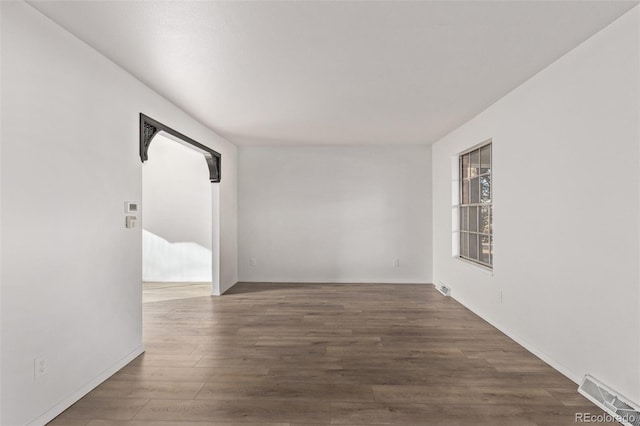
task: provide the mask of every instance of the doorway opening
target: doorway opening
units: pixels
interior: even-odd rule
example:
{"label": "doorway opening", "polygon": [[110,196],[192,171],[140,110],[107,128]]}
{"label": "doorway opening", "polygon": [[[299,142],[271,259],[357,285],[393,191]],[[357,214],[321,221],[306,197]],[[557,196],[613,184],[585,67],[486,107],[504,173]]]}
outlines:
{"label": "doorway opening", "polygon": [[140,118],[140,157],[144,164],[143,173],[142,225],[143,241],[143,302],[149,302],[186,298],[207,295],[220,295],[220,285],[219,208],[220,154],[184,135],[142,114]]}

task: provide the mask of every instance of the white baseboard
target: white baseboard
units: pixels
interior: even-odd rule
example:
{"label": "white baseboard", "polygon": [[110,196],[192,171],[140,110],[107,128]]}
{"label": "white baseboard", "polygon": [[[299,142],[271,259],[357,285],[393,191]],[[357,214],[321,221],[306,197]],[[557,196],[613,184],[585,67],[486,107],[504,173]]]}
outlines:
{"label": "white baseboard", "polygon": [[144,352],[144,347],[141,345],[107,369],[83,386],[75,393],[64,399],[40,416],[28,423],[29,426],[44,426],[88,393]]}
{"label": "white baseboard", "polygon": [[287,279],[281,280],[261,280],[257,281],[253,280],[242,280],[238,283],[245,283],[258,284],[262,283],[275,284],[394,284],[403,285],[407,284],[412,285],[434,285],[431,283],[419,280],[407,280],[403,281],[390,279],[366,280],[338,280],[330,279],[328,280],[316,279],[295,280]]}
{"label": "white baseboard", "polygon": [[578,385],[581,381],[583,375],[575,372],[556,362],[555,360],[545,353],[541,351],[527,341],[527,340],[520,337],[507,327],[498,324],[475,310],[462,300],[452,295],[452,298],[501,332],[547,364],[554,369]]}

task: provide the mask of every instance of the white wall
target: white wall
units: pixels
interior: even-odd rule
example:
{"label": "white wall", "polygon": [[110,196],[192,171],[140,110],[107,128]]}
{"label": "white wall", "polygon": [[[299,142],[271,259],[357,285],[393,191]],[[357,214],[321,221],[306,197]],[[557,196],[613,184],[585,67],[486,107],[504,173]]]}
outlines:
{"label": "white wall", "polygon": [[153,139],[148,151],[149,159],[143,166],[143,208],[142,215],[144,228],[157,235],[171,242],[193,242],[211,250],[212,199],[211,188],[212,184],[209,180],[209,173],[205,158],[202,154],[160,134]]}
{"label": "white wall", "polygon": [[[141,228],[124,229],[124,201],[141,201],[142,167],[138,154],[138,114],[142,112],[221,152],[224,160],[220,187],[221,211],[222,282],[225,289],[237,281],[236,204],[236,149],[79,40],[23,2],[2,2],[2,62],[1,77],[2,111],[1,206],[2,252],[1,267],[2,425],[43,424],[142,350],[141,327]],[[45,355],[50,371],[37,382],[33,379],[35,356]]]}
{"label": "white wall", "polygon": [[[241,281],[326,282],[378,282],[431,283],[431,199],[430,191],[431,173],[431,154],[429,146],[407,146],[393,147],[371,146],[358,147],[338,146],[334,147],[300,147],[240,148],[239,155],[239,274]],[[393,259],[400,259],[400,267],[393,267]],[[256,260],[256,266],[249,265],[252,258]]]}
{"label": "white wall", "polygon": [[[639,12],[636,8],[433,146],[434,282],[449,285],[455,298],[511,336],[577,382],[587,372],[640,403],[640,322],[638,318],[640,280],[638,268],[639,250],[639,112]],[[458,152],[493,137],[495,260],[494,275],[451,257],[451,160]]]}
{"label": "white wall", "polygon": [[208,169],[204,155],[186,146],[160,134],[153,139],[148,152],[149,160],[143,165],[142,210],[143,226],[148,232],[143,234],[143,281],[180,282],[210,282],[212,278],[212,186],[217,184],[210,183]]}
{"label": "white wall", "polygon": [[[172,243],[144,229],[142,243],[143,249],[142,282],[168,282],[172,283],[181,282],[193,283],[200,282],[213,283],[212,251],[193,242],[184,242]],[[219,294],[212,285],[212,294]]]}
{"label": "white wall", "polygon": [[[640,25],[639,23],[637,34],[638,39],[637,43],[638,57],[640,57]],[[638,269],[638,275],[640,278],[640,248],[639,249],[638,258],[637,256],[636,262]],[[640,213],[638,216],[638,238],[637,240],[640,247],[640,215]],[[640,211],[640,185],[638,185],[638,211]],[[637,115],[637,121],[640,134],[640,108]],[[637,309],[637,319],[639,325],[640,323],[640,309]],[[638,99],[640,99],[640,85],[639,83],[637,88],[638,94]],[[638,379],[638,383],[640,383],[640,367],[637,373]],[[638,305],[640,308],[640,291],[638,291]],[[640,342],[640,325],[637,330],[638,334],[638,339]],[[638,149],[638,164],[640,164],[640,149]],[[640,15],[640,10],[636,10],[635,14]],[[636,401],[640,398],[636,397]],[[640,138],[638,142],[640,145]],[[637,19],[640,20],[640,17]]]}

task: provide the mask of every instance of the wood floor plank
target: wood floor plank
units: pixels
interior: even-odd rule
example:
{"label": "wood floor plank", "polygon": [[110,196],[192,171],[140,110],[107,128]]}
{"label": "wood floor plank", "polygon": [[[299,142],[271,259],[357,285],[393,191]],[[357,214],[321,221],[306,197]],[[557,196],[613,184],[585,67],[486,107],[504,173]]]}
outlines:
{"label": "wood floor plank", "polygon": [[550,420],[555,421],[554,426],[564,426],[575,425],[574,410],[561,406],[536,406],[455,404],[431,404],[351,403],[331,403],[332,409],[332,424],[367,424],[372,425],[387,424],[410,425],[408,424],[473,425],[481,424],[488,425],[521,426],[537,426]]}
{"label": "wood floor plank", "polygon": [[133,381],[117,381],[119,380],[106,381],[92,391],[88,396],[98,398],[123,398],[162,399],[194,399],[204,386],[204,382],[194,382],[168,381],[164,382],[160,381],[140,379]]}
{"label": "wood floor plank", "polygon": [[591,403],[585,398],[585,397],[569,388],[565,387],[556,387],[550,386],[546,388],[550,393],[564,405],[570,407],[583,407]]}
{"label": "wood floor plank", "polygon": [[292,426],[288,423],[266,423],[262,422],[258,423],[234,422],[186,421],[169,421],[151,420],[147,421],[143,420],[107,420],[97,419],[89,422],[86,426]]}
{"label": "wood floor plank", "polygon": [[303,422],[330,423],[331,411],[329,406],[311,401],[271,400],[258,400],[244,399],[242,400],[152,400],[136,415],[135,420],[179,420],[231,422],[242,419],[248,422]]}
{"label": "wood floor plank", "polygon": [[463,401],[467,404],[528,405],[558,405],[562,403],[554,398],[549,391],[541,388],[486,387],[461,387],[442,385],[417,386],[413,385],[408,386],[386,385],[380,386],[376,384],[373,388],[374,397],[377,402],[398,403],[449,404],[459,404]]}
{"label": "wood floor plank", "polygon": [[255,426],[316,425],[545,426],[575,425],[575,413],[603,414],[600,410],[577,393],[576,385],[454,300],[443,297],[430,286],[367,284],[317,284],[239,283],[223,297],[210,297],[208,285],[145,284],[143,309],[145,352],[50,423],[55,426]]}
{"label": "wood floor plank", "polygon": [[64,419],[89,419],[98,418],[102,419],[125,420],[131,419],[150,401],[146,399],[116,398],[106,398],[84,397],[60,415],[58,419],[64,425]]}
{"label": "wood floor plank", "polygon": [[129,364],[129,366],[152,367],[152,366],[159,367],[192,367],[198,364],[198,362],[202,359],[202,355],[172,355],[160,353],[155,353],[149,350],[138,357]]}
{"label": "wood floor plank", "polygon": [[220,368],[231,367],[245,367],[249,368],[262,367],[266,367],[270,369],[277,368],[289,368],[293,369],[298,368],[321,368],[338,369],[342,368],[342,358],[338,357],[332,357],[321,355],[296,355],[282,356],[284,355],[272,356],[257,352],[253,352],[245,357],[239,358],[232,358],[212,357],[204,356],[197,362],[196,367]]}
{"label": "wood floor plank", "polygon": [[189,368],[185,367],[147,367],[127,366],[119,372],[112,376],[110,380],[138,381],[142,379],[151,381],[176,382],[197,382],[220,381],[231,381],[252,380],[257,376],[265,376],[270,369],[258,366],[250,369],[241,367],[228,367],[223,369],[198,367]]}
{"label": "wood floor plank", "polygon": [[87,419],[74,419],[67,417],[60,416],[55,419],[47,424],[47,426],[87,426],[91,420]]}
{"label": "wood floor plank", "polygon": [[259,400],[263,399],[300,400],[309,400],[321,403],[328,401],[366,401],[373,402],[373,395],[369,385],[336,384],[277,382],[266,380],[254,384],[222,382],[206,384],[195,399],[237,400],[246,399]]}

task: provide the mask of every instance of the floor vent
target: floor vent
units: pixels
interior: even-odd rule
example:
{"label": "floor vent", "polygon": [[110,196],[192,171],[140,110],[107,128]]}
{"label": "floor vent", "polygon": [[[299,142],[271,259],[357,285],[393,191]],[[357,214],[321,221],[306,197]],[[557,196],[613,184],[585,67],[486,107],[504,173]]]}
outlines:
{"label": "floor vent", "polygon": [[450,296],[451,290],[450,288],[445,285],[441,283],[435,286],[438,291],[445,296]]}
{"label": "floor vent", "polygon": [[579,393],[584,396],[598,406],[611,415],[614,420],[626,426],[640,426],[640,409],[631,402],[622,396],[618,394],[591,376],[587,374],[578,389]]}

